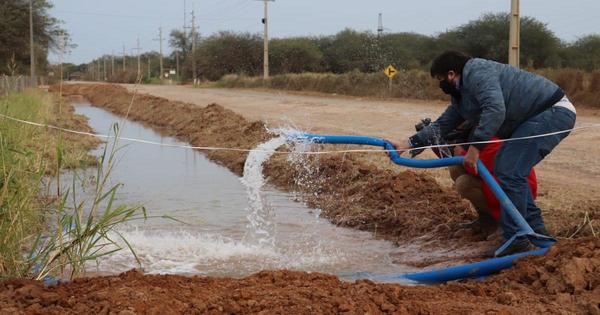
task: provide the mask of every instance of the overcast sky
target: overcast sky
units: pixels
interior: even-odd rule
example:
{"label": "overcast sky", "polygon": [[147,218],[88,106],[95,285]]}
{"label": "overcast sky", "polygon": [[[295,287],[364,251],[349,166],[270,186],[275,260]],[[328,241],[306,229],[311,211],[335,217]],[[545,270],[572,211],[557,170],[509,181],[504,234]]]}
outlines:
{"label": "overcast sky", "polygon": [[[509,11],[511,0],[373,0],[369,1],[347,0],[278,0],[270,3],[270,37],[279,37],[334,34],[347,27],[355,29],[377,31],[378,13],[383,13],[384,26],[388,32],[414,32],[433,35],[480,17],[483,13]],[[69,62],[83,63],[103,54],[122,54],[124,44],[128,54],[133,54],[138,35],[143,51],[159,50],[158,29],[162,25],[166,39],[171,29],[182,28],[184,17],[184,0],[55,0],[51,14],[64,21],[63,27],[67,29],[77,47],[64,59]],[[521,0],[521,15],[534,17],[543,22],[563,40],[572,41],[582,36],[600,32],[600,0]],[[203,36],[222,30],[262,32],[261,20],[263,12],[263,1],[249,0],[187,0],[187,22],[191,25],[191,9],[195,9],[199,30]],[[171,51],[165,39],[165,51]],[[51,56],[51,61],[58,61],[58,56]]]}

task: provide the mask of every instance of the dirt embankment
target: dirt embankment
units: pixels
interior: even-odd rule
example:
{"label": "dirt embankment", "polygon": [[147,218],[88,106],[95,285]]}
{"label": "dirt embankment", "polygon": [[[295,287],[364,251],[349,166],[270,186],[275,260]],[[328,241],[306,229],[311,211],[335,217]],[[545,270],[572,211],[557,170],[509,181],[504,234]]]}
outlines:
{"label": "dirt embankment", "polygon": [[[376,167],[364,156],[335,154],[310,158],[308,162],[309,168],[295,166],[287,160],[287,155],[277,155],[268,162],[265,168],[265,174],[270,182],[284,190],[302,192],[308,205],[323,210],[323,215],[337,224],[375,232],[378,236],[401,243],[410,241],[423,236],[427,239],[449,240],[448,231],[457,224],[474,216],[466,202],[462,201],[454,191],[442,188],[433,178],[411,171],[398,171]],[[250,149],[272,137],[266,130],[262,122],[251,122],[232,111],[215,104],[202,107],[147,95],[137,95],[129,111],[129,119],[140,122],[165,135],[172,136],[196,146],[211,146]],[[63,92],[67,95],[82,95],[93,104],[122,116],[126,115],[133,96],[124,87],[110,85],[82,85],[64,85]],[[206,156],[241,176],[247,153],[232,151],[207,151]]]}
{"label": "dirt embankment", "polygon": [[516,267],[482,282],[474,280],[437,286],[404,286],[393,284],[378,284],[364,279],[353,283],[344,282],[333,276],[316,273],[284,271],[265,271],[243,279],[196,277],[187,277],[172,275],[145,275],[134,270],[117,276],[76,279],[69,283],[46,287],[42,283],[25,280],[12,280],[0,282],[0,311],[12,314],[78,314],[82,313],[113,314],[335,314],[454,314],[458,313],[483,314],[600,314],[600,239],[582,239],[563,243],[552,248],[547,255],[527,258],[519,261]]}
{"label": "dirt embankment", "polygon": [[[79,313],[86,312],[131,314],[136,313],[162,314],[171,313],[261,313],[304,314],[325,313],[372,314],[387,313],[394,314],[505,313],[562,314],[569,313],[600,314],[600,239],[584,238],[561,241],[544,256],[529,257],[518,261],[515,267],[483,282],[472,280],[438,286],[410,287],[391,284],[378,284],[363,280],[352,283],[343,282],[334,276],[312,273],[285,271],[265,271],[243,279],[146,275],[133,271],[116,276],[81,279],[57,286],[45,287],[41,283],[24,280],[8,280],[0,283],[0,310],[9,313]],[[468,208],[453,192],[442,189],[433,179],[415,172],[401,172],[379,168],[361,155],[333,156],[325,155],[314,162],[310,175],[322,180],[308,184],[295,180],[306,171],[289,163],[283,155],[269,161],[265,171],[271,182],[281,188],[319,194],[319,198],[306,197],[308,202],[323,209],[325,215],[337,223],[373,231],[379,235],[402,243],[425,236],[439,244],[449,243],[447,239],[460,237],[451,235],[452,225],[470,216]],[[177,137],[194,145],[251,148],[270,137],[259,122],[249,122],[232,112],[214,104],[204,108],[148,96],[137,96],[128,118],[144,123],[166,135]],[[82,94],[96,105],[121,115],[125,114],[132,96],[119,86],[66,86],[66,94]],[[245,154],[228,151],[207,152],[208,157],[241,175]]]}

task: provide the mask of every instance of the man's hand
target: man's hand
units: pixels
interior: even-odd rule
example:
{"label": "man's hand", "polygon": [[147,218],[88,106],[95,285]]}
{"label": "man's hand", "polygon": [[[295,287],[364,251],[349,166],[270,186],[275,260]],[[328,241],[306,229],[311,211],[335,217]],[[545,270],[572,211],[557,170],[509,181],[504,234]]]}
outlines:
{"label": "man's hand", "polygon": [[[410,148],[411,150],[411,146],[407,138],[406,140],[399,142],[393,142],[388,140],[394,147],[400,156],[401,155],[405,152],[407,152]],[[391,152],[388,152],[388,154],[389,156]]]}
{"label": "man's hand", "polygon": [[463,164],[467,170],[473,170],[475,174],[478,174],[477,166],[477,162],[479,158],[479,151],[476,147],[471,145],[468,150],[465,156],[464,155],[464,160]]}

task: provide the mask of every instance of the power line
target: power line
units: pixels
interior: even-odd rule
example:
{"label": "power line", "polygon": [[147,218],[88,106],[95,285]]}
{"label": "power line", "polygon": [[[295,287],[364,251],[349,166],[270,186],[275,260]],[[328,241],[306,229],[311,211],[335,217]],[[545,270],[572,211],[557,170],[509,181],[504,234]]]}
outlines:
{"label": "power line", "polygon": [[163,36],[162,27],[163,26],[159,27],[159,38],[154,40],[158,40],[159,42],[160,48],[159,52],[160,74],[159,76],[161,81],[163,80]]}
{"label": "power line", "polygon": [[123,47],[123,56],[122,65],[123,69],[121,70],[125,71],[126,69],[126,48],[124,44]]}
{"label": "power line", "polygon": [[136,48],[131,49],[134,50],[136,50],[137,54],[137,78],[139,79],[141,76],[141,60],[140,62],[141,50],[139,37],[138,35],[136,42]]}
{"label": "power line", "polygon": [[[588,124],[590,125],[576,127],[559,131],[523,137],[504,139],[497,139],[485,141],[470,142],[451,144],[445,144],[416,147],[405,151],[412,151],[424,149],[443,148],[448,147],[481,144],[512,142],[540,138],[567,133],[573,133],[585,130],[600,128],[600,124]],[[217,147],[171,144],[135,138],[119,137],[120,140],[164,147],[213,151],[261,152],[267,151],[256,149],[248,149],[233,147]],[[0,113],[0,117],[24,124],[51,129],[75,134],[107,139],[116,138],[112,135],[105,135],[59,127],[57,126],[29,121],[20,119]],[[397,150],[375,149],[351,149],[347,150],[311,151],[276,151],[275,154],[293,154],[316,155],[328,154],[351,153],[371,153],[396,151]],[[310,141],[301,134],[288,134],[290,139]]]}

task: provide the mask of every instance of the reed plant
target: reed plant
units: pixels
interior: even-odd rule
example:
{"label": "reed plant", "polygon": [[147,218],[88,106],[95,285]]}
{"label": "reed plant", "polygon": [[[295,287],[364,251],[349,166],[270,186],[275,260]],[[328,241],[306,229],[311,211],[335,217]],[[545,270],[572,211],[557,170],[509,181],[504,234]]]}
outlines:
{"label": "reed plant", "polygon": [[118,144],[120,133],[119,125],[115,123],[113,127],[113,141],[105,145],[96,168],[96,174],[93,179],[91,196],[80,199],[76,191],[81,185],[77,176],[73,176],[71,188],[64,192],[54,211],[53,216],[57,218],[57,224],[48,235],[38,234],[29,255],[28,268],[34,272],[36,279],[42,279],[50,275],[58,275],[63,278],[73,278],[83,275],[86,270],[86,263],[96,261],[101,257],[123,249],[122,243],[131,251],[139,264],[141,264],[134,250],[116,227],[133,220],[147,219],[146,210],[141,206],[115,205],[115,198],[120,184],[109,185],[109,178],[116,162],[116,155],[119,150]]}

